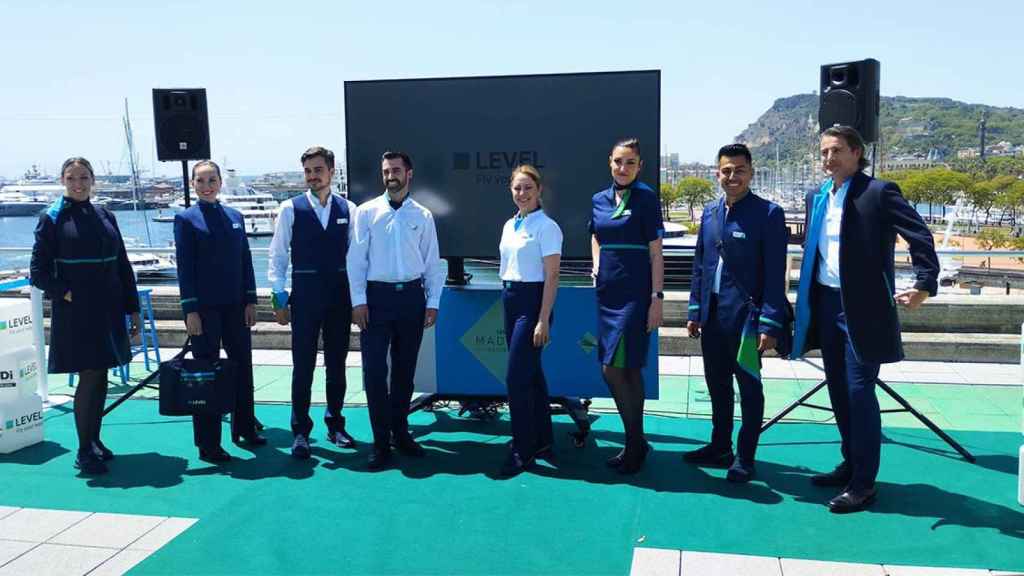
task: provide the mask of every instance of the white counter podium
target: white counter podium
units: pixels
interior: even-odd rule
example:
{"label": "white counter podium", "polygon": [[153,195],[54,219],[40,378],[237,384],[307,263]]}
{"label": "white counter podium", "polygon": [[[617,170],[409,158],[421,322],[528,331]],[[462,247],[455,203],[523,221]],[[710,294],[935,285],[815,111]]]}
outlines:
{"label": "white counter podium", "polygon": [[40,375],[45,368],[40,365],[37,346],[34,341],[35,334],[31,302],[26,299],[0,300],[0,454],[6,454],[43,441],[43,400],[37,393]]}

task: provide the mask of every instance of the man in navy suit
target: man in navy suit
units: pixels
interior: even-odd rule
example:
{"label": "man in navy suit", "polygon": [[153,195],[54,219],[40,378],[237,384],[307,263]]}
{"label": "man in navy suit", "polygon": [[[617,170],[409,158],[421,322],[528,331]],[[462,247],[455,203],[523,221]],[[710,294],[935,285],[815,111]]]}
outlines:
{"label": "man in navy suit", "polygon": [[[744,144],[732,144],[719,149],[717,174],[724,196],[707,204],[704,209],[695,254],[687,327],[691,337],[702,336],[701,344],[706,382],[712,402],[712,433],[710,443],[684,455],[684,460],[697,465],[728,467],[727,480],[734,482],[748,482],[754,477],[754,458],[764,412],[764,398],[760,372],[760,353],[775,347],[786,320],[785,263],[788,235],[783,208],[750,192],[749,185],[753,176],[751,154]],[[740,388],[742,420],[735,459],[732,450],[734,404],[733,377]]]}
{"label": "man in navy suit", "polygon": [[[811,477],[815,485],[841,487],[841,493],[827,503],[832,513],[856,512],[870,506],[876,498],[875,480],[879,469],[881,440],[880,410],[875,390],[880,364],[902,361],[903,355],[897,304],[913,310],[937,291],[938,261],[931,232],[915,209],[907,203],[896,184],[866,176],[865,144],[856,129],[838,125],[823,131],[820,148],[824,171],[829,176],[818,192],[807,195],[805,215],[806,238],[799,285],[793,353],[794,359],[820,346],[832,406],[842,439],[843,460],[832,472]],[[915,277],[914,287],[896,293],[894,282],[894,246],[897,233],[908,243]]]}

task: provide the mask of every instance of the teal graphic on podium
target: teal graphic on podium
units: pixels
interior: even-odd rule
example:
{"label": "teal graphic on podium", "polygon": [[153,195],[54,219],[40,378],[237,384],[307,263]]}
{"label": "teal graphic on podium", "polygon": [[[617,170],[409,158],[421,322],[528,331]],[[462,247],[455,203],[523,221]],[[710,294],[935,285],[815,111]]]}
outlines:
{"label": "teal graphic on podium", "polygon": [[[488,286],[446,287],[443,292],[436,331],[437,393],[491,396],[506,395],[505,378],[508,356],[500,285]],[[551,343],[544,350],[543,363],[551,397],[610,397],[597,362],[597,319],[595,293],[593,287],[564,287],[559,289],[551,332]],[[658,399],[657,354],[657,332],[653,332],[644,374],[646,398]]]}

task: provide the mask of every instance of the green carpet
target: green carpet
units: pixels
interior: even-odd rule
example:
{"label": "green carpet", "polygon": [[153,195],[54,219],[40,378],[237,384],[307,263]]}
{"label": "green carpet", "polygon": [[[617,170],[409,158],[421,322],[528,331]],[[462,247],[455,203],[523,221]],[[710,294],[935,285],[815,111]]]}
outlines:
{"label": "green carpet", "polygon": [[[1021,430],[1022,398],[1024,387],[999,385],[970,384],[892,383],[893,389],[903,396],[916,408],[946,430],[1002,431],[1013,432]],[[660,399],[647,402],[647,413],[710,419],[711,404],[703,376],[677,376],[661,374],[659,379]],[[254,369],[255,397],[259,403],[290,403],[292,367],[257,365]],[[774,415],[818,383],[813,380],[765,379],[766,415]],[[361,387],[361,368],[351,367],[347,369],[348,391],[345,401],[347,405],[365,405],[366,400]],[[832,422],[832,414],[807,408],[799,408],[787,416],[786,422]],[[924,428],[923,424],[910,414],[897,413],[883,415],[883,425],[893,427]],[[325,376],[323,368],[314,372],[312,391],[313,404],[323,404],[325,396]],[[51,380],[50,394],[74,395],[74,389],[68,386],[65,378],[57,377]],[[614,402],[609,398],[596,398],[593,405],[595,410],[615,411]],[[883,409],[898,408],[897,403],[879,391],[879,400]],[[821,405],[829,405],[828,393],[823,389],[810,400]],[[132,364],[131,375],[137,379],[146,374],[141,363]],[[112,396],[125,392],[128,388],[115,381],[109,390]],[[147,389],[138,394],[136,398],[156,398],[156,391]],[[737,415],[739,396],[737,391]]]}
{"label": "green carpet", "polygon": [[[354,573],[359,574],[626,574],[634,546],[860,562],[1007,569],[1024,569],[1024,510],[1016,504],[1017,432],[957,432],[956,437],[978,456],[978,466],[961,461],[925,429],[886,428],[879,503],[867,514],[831,516],[822,505],[834,492],[810,486],[806,475],[831,468],[838,459],[837,433],[832,425],[783,424],[762,436],[757,482],[744,486],[728,485],[721,470],[701,470],[680,463],[679,454],[709,436],[709,421],[650,416],[645,423],[655,450],[647,468],[638,476],[624,479],[602,466],[622,440],[618,418],[605,416],[594,421],[593,443],[578,451],[565,438],[573,426],[561,418],[556,423],[559,465],[505,481],[493,477],[504,456],[508,423],[465,420],[447,412],[414,414],[413,427],[429,453],[423,460],[398,459],[396,468],[374,474],[364,471],[366,443],[358,454],[315,443],[313,460],[298,463],[288,456],[287,406],[259,406],[272,445],[251,452],[225,444],[239,459],[220,469],[197,460],[189,420],[159,417],[155,401],[128,401],[107,418],[103,439],[118,455],[108,476],[90,480],[76,477],[73,468],[74,424],[65,407],[47,412],[46,443],[0,458],[0,505],[198,517],[200,522],[132,570],[134,574],[229,573],[262,574]],[[346,409],[350,431],[360,440],[370,439],[366,409]],[[321,422],[313,434],[322,439]]]}

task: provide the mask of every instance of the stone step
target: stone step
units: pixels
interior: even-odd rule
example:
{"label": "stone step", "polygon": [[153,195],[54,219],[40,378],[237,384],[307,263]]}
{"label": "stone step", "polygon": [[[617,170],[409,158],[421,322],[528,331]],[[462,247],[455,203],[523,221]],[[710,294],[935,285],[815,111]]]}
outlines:
{"label": "stone step", "polygon": [[[1020,363],[1020,336],[1015,334],[984,334],[904,332],[903,337],[906,359],[918,361]],[[686,328],[674,327],[662,327],[659,337],[659,354],[670,356],[700,356],[700,340],[688,338]],[[290,326],[282,326],[272,322],[258,322],[252,332],[253,347],[258,349],[290,350],[291,340]],[[158,335],[161,346],[170,347],[179,347],[184,343],[186,332],[182,321],[158,320],[157,325]],[[350,343],[350,350],[359,350],[359,329],[353,325]],[[808,355],[817,358],[820,354],[815,351]],[[49,335],[49,319],[44,322]]]}

